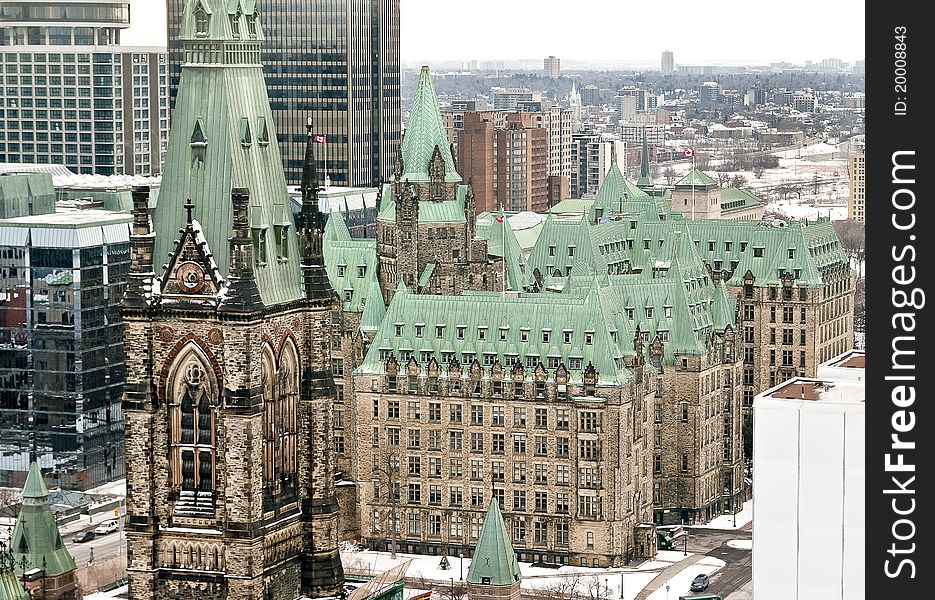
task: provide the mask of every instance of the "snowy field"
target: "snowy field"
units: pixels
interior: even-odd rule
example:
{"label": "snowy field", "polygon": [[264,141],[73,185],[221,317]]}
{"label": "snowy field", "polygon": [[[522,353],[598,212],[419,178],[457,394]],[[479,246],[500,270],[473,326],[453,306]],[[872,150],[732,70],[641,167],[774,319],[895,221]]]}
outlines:
{"label": "snowy field", "polygon": [[[575,593],[583,596],[633,600],[645,586],[666,568],[687,558],[681,551],[659,551],[655,560],[645,562],[638,567],[626,568],[598,568],[567,566],[556,568],[535,567],[528,563],[519,562],[522,578],[521,588],[528,591],[537,590],[559,592],[565,596]],[[342,562],[346,572],[365,575],[376,575],[408,560],[412,560],[406,572],[410,587],[418,591],[421,580],[427,589],[432,584],[446,584],[460,581],[462,576],[466,578],[471,562],[471,558],[448,557],[450,569],[439,568],[441,556],[431,556],[397,553],[397,560],[391,560],[390,553],[356,549],[350,545],[343,545],[341,551]],[[725,565],[724,561],[711,557],[705,557],[677,574],[672,580],[687,591],[692,578],[700,573],[712,573]],[[650,598],[664,600],[664,594],[658,597],[655,592]],[[684,583],[678,577],[686,578]]]}

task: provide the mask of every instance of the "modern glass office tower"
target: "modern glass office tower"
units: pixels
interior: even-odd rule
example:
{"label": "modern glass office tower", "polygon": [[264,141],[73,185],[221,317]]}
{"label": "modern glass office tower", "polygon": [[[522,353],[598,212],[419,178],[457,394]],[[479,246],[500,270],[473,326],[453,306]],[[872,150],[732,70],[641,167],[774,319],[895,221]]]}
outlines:
{"label": "modern glass office tower", "polygon": [[[0,220],[0,487],[15,487],[23,484],[33,457],[45,469],[51,469],[54,483],[68,489],[86,489],[124,477],[123,442],[124,423],[121,402],[124,378],[123,330],[118,308],[126,283],[130,260],[129,233],[130,214],[98,210],[70,210],[44,214],[32,214]],[[49,180],[44,197],[53,194]]]}
{"label": "modern glass office tower", "polygon": [[[393,170],[401,138],[400,67],[400,0],[257,0],[240,2],[243,10],[251,10],[258,4],[263,16],[265,38],[262,59],[272,110],[288,183],[299,184],[301,175],[307,119],[312,117],[314,133],[325,136],[326,142],[316,149],[319,176],[323,184],[325,175],[334,186],[372,187],[389,178]],[[200,0],[167,0],[171,98],[173,103],[180,73],[182,56],[176,39],[185,3]]]}
{"label": "modern glass office tower", "polygon": [[130,10],[128,0],[5,0],[0,3],[0,141],[0,163],[61,164],[77,173],[154,175],[159,174],[168,134],[168,89],[166,56],[162,48],[120,47],[120,32],[129,26]]}

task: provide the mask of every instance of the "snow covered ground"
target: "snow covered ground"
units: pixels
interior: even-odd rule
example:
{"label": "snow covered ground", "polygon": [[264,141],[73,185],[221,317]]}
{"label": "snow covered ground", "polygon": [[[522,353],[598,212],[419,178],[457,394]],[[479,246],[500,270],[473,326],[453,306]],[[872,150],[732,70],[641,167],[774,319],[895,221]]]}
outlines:
{"label": "snow covered ground", "polygon": [[[659,551],[655,560],[646,562],[635,568],[597,568],[569,566],[554,568],[535,567],[528,563],[519,563],[522,576],[522,588],[529,590],[536,589],[562,591],[567,594],[573,591],[585,596],[631,600],[664,569],[686,558],[681,551]],[[466,577],[470,566],[471,558],[448,557],[449,569],[439,568],[441,556],[431,556],[397,553],[397,560],[390,559],[390,553],[356,549],[346,544],[341,550],[342,562],[347,573],[375,575],[408,560],[412,560],[405,576],[410,580],[424,580],[428,588],[430,582],[456,582]],[[705,557],[685,569],[691,573],[683,584],[680,579],[676,582],[687,591],[691,578],[702,572],[710,573],[724,566],[724,562],[712,557]],[[416,583],[409,586],[417,589],[420,585]],[[650,598],[657,599],[655,593]],[[659,599],[665,599],[664,593]],[[682,576],[681,571],[676,577]]]}
{"label": "snow covered ground", "polygon": [[677,573],[652,593],[647,600],[675,600],[681,595],[685,595],[690,593],[690,586],[693,579],[700,574],[705,574],[709,575],[723,567],[726,563],[716,558],[706,556],[697,562],[689,566]]}
{"label": "snow covered ground", "polygon": [[729,547],[737,549],[752,550],[752,539],[744,539],[742,540],[730,540],[725,544]]}
{"label": "snow covered ground", "polygon": [[693,528],[702,528],[728,530],[741,528],[752,521],[753,511],[753,500],[749,500],[743,504],[742,510],[736,514],[736,525],[733,514],[721,515],[713,519],[708,524],[690,526]]}

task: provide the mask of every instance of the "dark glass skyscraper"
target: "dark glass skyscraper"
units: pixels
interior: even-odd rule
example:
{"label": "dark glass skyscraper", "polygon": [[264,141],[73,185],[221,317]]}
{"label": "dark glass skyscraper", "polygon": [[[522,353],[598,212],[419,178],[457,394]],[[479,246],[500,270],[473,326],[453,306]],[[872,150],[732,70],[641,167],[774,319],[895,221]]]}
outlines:
{"label": "dark glass skyscraper", "polygon": [[[287,179],[290,184],[300,183],[307,118],[312,117],[314,133],[326,136],[326,142],[316,149],[319,176],[338,186],[374,186],[391,176],[401,139],[400,62],[400,0],[260,0],[265,32],[262,61]],[[171,95],[174,104],[182,58],[176,39],[185,2],[199,0],[167,0]]]}

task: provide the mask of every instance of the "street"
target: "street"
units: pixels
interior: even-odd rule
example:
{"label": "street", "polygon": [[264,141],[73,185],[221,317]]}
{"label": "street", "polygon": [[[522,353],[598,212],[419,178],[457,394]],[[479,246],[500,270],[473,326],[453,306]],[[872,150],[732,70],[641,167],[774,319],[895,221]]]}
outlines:
{"label": "street", "polygon": [[[77,567],[81,568],[87,565],[91,550],[93,548],[95,561],[102,560],[116,555],[125,549],[126,537],[122,530],[104,535],[99,534],[91,541],[76,544],[72,540],[77,530],[63,537],[66,547],[74,558]],[[97,524],[90,524],[86,529],[93,529]]]}
{"label": "street", "polygon": [[752,540],[752,533],[748,524],[745,528],[734,530],[721,530],[697,528],[689,528],[688,547],[689,552],[706,554],[724,561],[726,565],[711,577],[711,583],[706,593],[721,595],[724,599],[731,593],[739,589],[752,580],[752,554],[751,550],[731,548],[725,544],[731,540]]}

